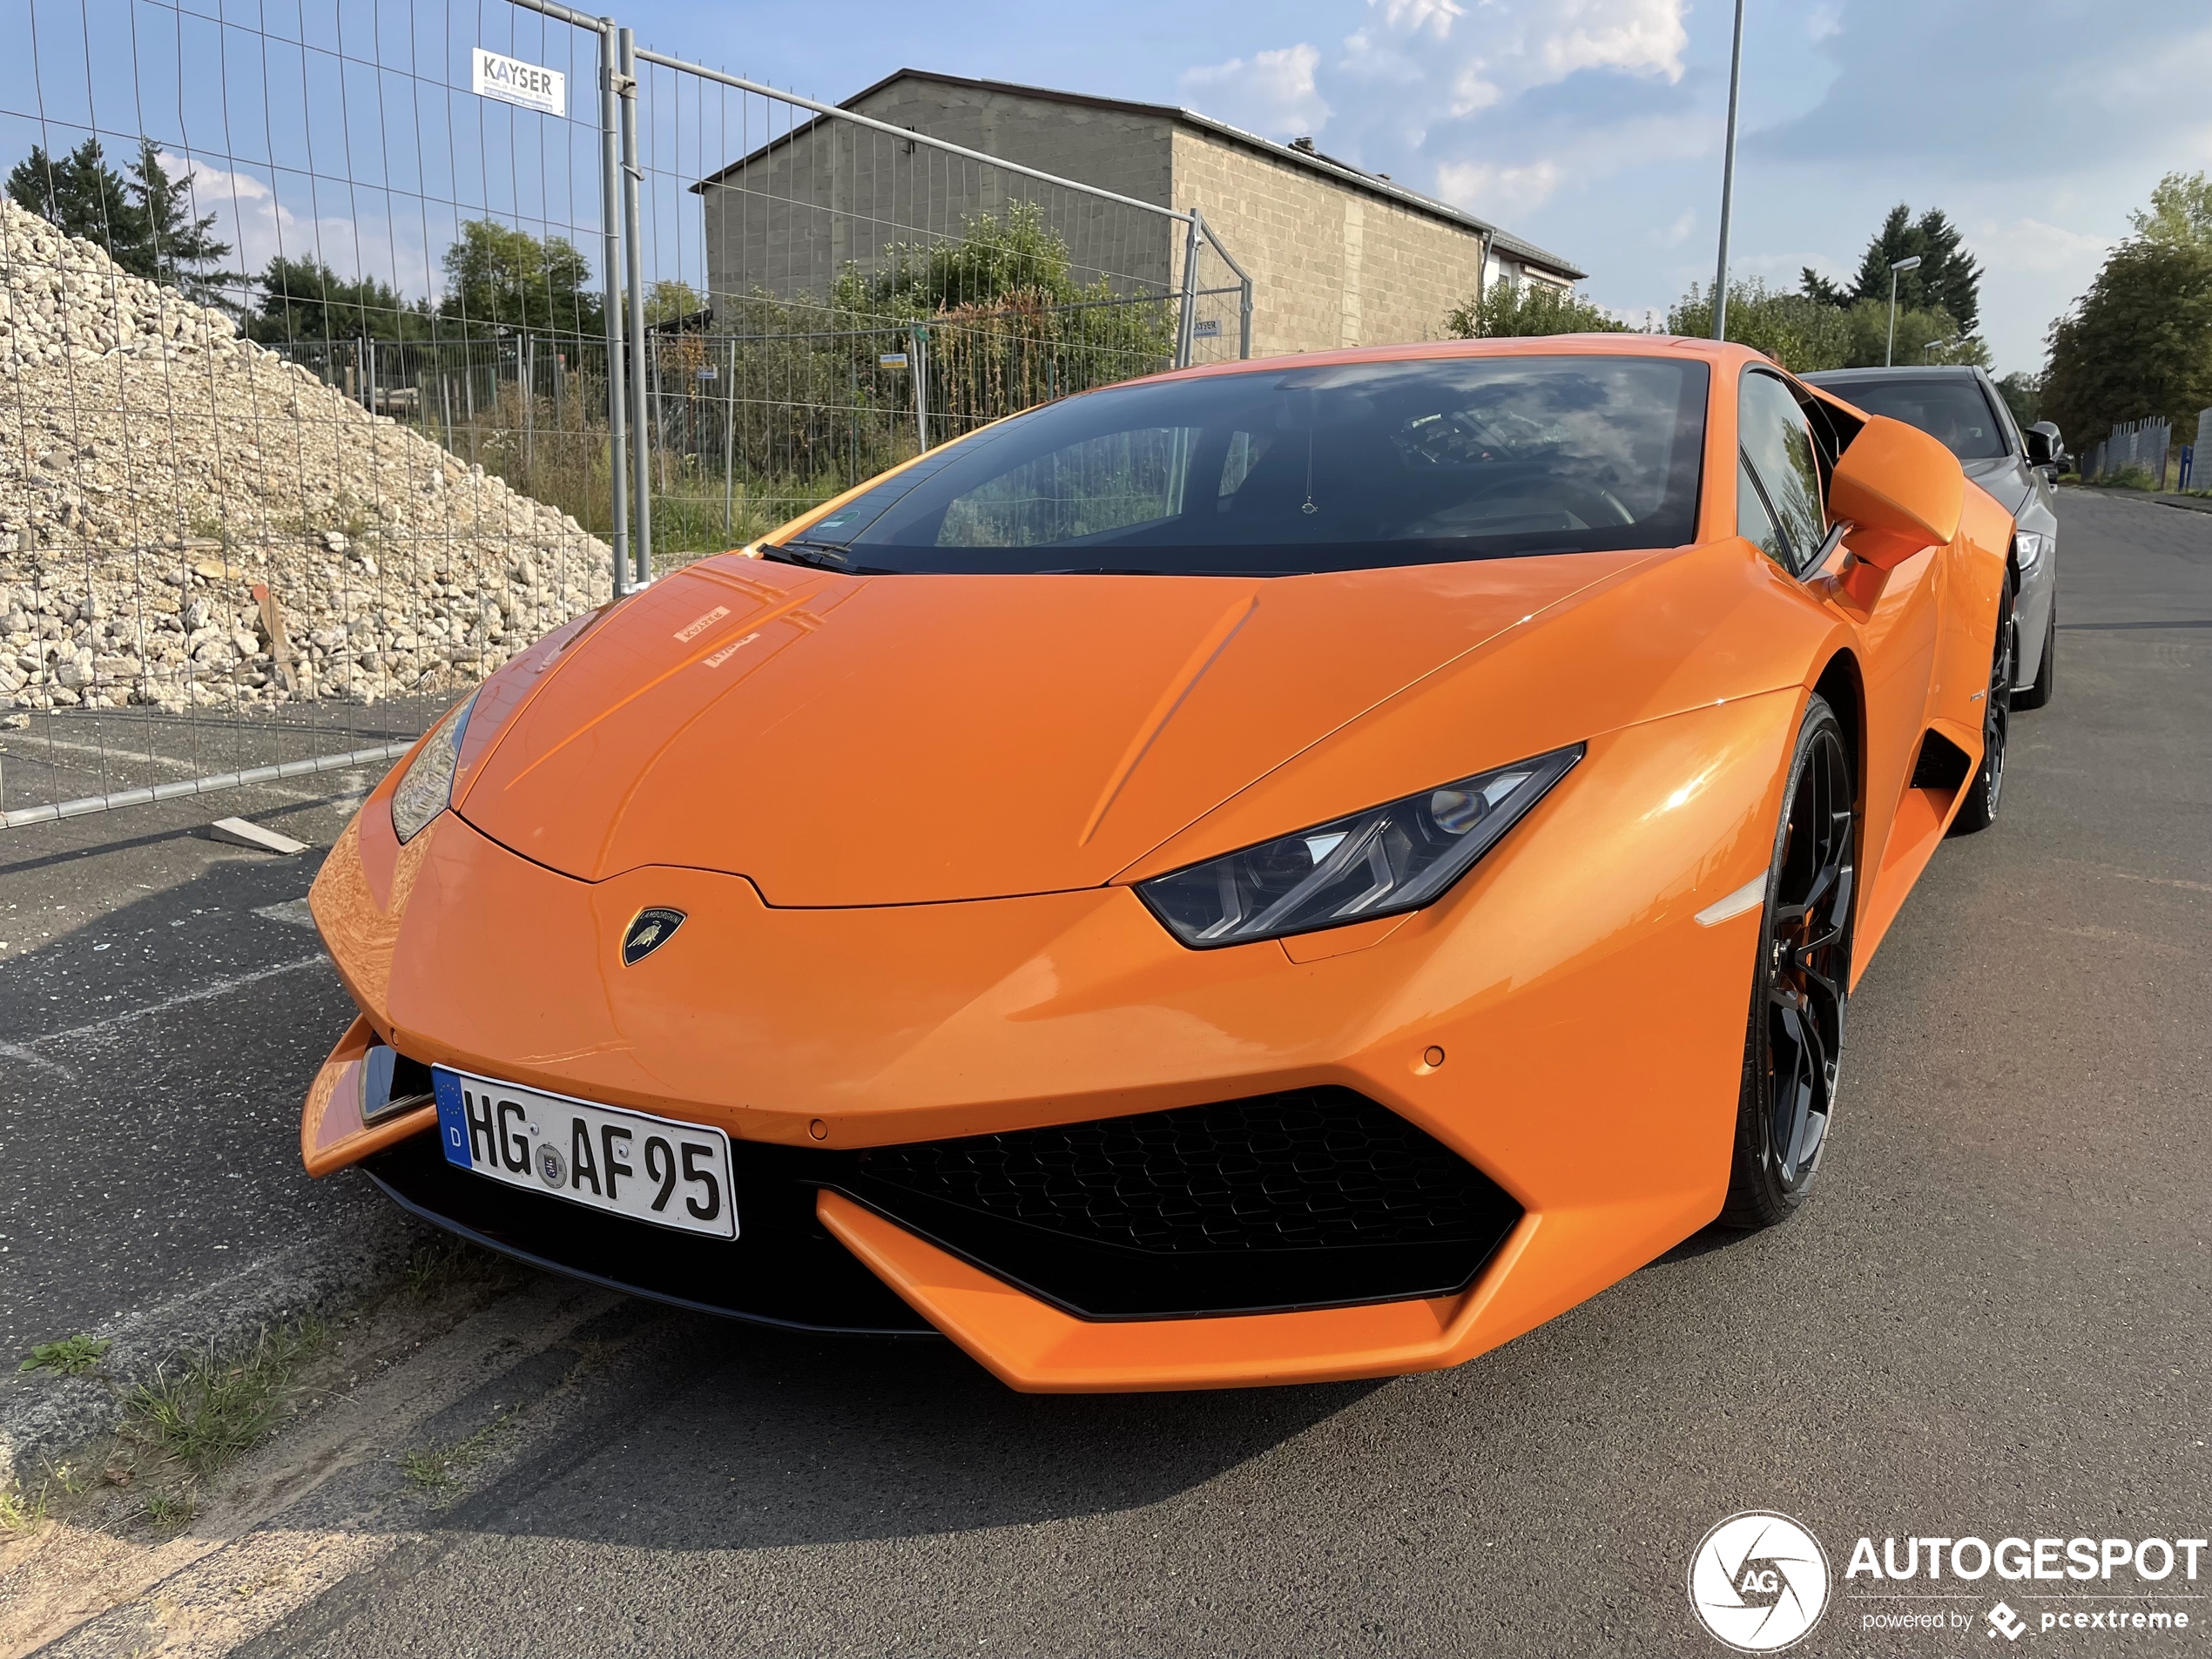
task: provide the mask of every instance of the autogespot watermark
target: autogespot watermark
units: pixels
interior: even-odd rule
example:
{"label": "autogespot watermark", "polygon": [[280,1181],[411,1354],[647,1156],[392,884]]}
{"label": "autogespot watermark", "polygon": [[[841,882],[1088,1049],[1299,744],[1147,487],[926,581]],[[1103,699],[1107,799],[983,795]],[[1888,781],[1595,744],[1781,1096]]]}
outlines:
{"label": "autogespot watermark", "polygon": [[1817,1625],[1830,1597],[1830,1567],[1824,1550],[1811,1532],[1790,1516],[1752,1510],[1730,1516],[1709,1531],[1693,1555],[1689,1575],[1689,1595],[1693,1610],[1708,1632],[1728,1646],[1743,1653],[1777,1652],[1802,1640]]}
{"label": "autogespot watermark", "polygon": [[2109,1640],[2123,1635],[2169,1635],[2202,1628],[2202,1592],[2195,1587],[2206,1563],[2206,1537],[2001,1536],[1910,1535],[1858,1538],[1844,1575],[1843,1596],[1858,1605],[1858,1623],[1862,1630],[1962,1630],[1978,1623],[1972,1612],[1983,1587],[2006,1586],[2000,1598],[1980,1614],[1979,1622],[1990,1639],[2010,1645],[2032,1634]]}
{"label": "autogespot watermark", "polygon": [[[2126,1636],[2170,1637],[2203,1629],[2207,1615],[2199,1574],[2212,1572],[2212,1541],[2202,1537],[1906,1536],[1858,1537],[1834,1595],[1851,1605],[1844,1615],[1861,1632],[1951,1638],[1979,1631],[2004,1651],[2032,1635],[2063,1641],[2112,1642]],[[1831,1570],[1826,1552],[1807,1527],[1790,1516],[1756,1510],[1731,1516],[1709,1531],[1692,1557],[1689,1584],[1691,1608],[1710,1635],[1738,1652],[1773,1652],[1796,1644],[1811,1632],[1831,1598]]]}

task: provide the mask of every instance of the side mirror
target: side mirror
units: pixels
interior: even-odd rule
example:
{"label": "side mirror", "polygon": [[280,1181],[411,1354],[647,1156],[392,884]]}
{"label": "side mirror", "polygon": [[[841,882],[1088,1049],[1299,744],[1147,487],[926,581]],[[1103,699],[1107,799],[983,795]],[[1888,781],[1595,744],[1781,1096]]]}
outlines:
{"label": "side mirror", "polygon": [[1831,516],[1851,524],[1844,543],[1858,560],[1887,570],[1931,546],[1948,544],[1957,534],[1964,502],[1964,476],[1957,458],[1939,441],[1902,421],[1877,415],[1870,417],[1837,463],[1828,496]]}
{"label": "side mirror", "polygon": [[2040,421],[2029,428],[2023,435],[2027,458],[2030,465],[2055,467],[2061,463],[2064,454],[2060,428],[2050,421]]}

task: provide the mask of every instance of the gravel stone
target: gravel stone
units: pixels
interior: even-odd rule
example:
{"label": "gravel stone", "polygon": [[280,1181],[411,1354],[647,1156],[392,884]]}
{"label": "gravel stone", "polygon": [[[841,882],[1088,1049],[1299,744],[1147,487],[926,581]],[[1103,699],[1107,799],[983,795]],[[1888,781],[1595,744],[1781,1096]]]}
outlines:
{"label": "gravel stone", "polygon": [[[456,691],[550,629],[611,597],[610,550],[572,519],[354,401],[265,347],[239,338],[231,316],[121,270],[96,244],[68,237],[11,200],[0,200],[0,708],[152,705],[172,710]],[[279,662],[256,586],[274,596],[287,648]]]}

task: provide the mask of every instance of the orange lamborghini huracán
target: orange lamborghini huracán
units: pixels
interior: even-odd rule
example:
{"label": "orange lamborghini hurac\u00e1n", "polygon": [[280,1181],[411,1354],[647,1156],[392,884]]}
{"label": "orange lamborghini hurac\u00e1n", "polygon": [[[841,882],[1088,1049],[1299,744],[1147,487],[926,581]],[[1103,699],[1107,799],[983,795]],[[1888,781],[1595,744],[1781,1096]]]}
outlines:
{"label": "orange lamborghini hurac\u00e1n", "polygon": [[1065,1391],[1233,1386],[1395,1373],[1458,1364],[1576,1304],[1710,1223],[1773,1224],[1806,1197],[1831,1128],[1850,989],[1941,836],[1996,813],[2013,680],[2011,521],[1934,439],[1808,389],[1739,347],[1620,334],[1355,350],[1174,374],[1062,399],[932,450],[737,553],[704,560],[538,642],[447,715],[370,797],[315,883],[314,914],[361,1013],[312,1085],[301,1131],[312,1173],[357,1164],[408,1211],[531,1263],[675,1303],[799,1328],[948,1336],[1014,1387]]}

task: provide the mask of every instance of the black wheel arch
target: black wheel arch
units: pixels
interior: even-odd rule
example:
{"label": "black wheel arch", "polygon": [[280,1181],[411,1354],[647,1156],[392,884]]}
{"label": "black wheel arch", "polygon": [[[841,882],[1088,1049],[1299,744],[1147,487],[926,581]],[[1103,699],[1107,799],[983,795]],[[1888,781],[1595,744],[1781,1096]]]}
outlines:
{"label": "black wheel arch", "polygon": [[[1845,751],[1852,765],[1853,812],[1864,834],[1867,786],[1866,718],[1865,696],[1861,665],[1854,651],[1847,646],[1839,648],[1824,666],[1811,689],[1828,704],[1843,732]],[[1852,899],[1853,923],[1871,883],[1861,879]]]}

